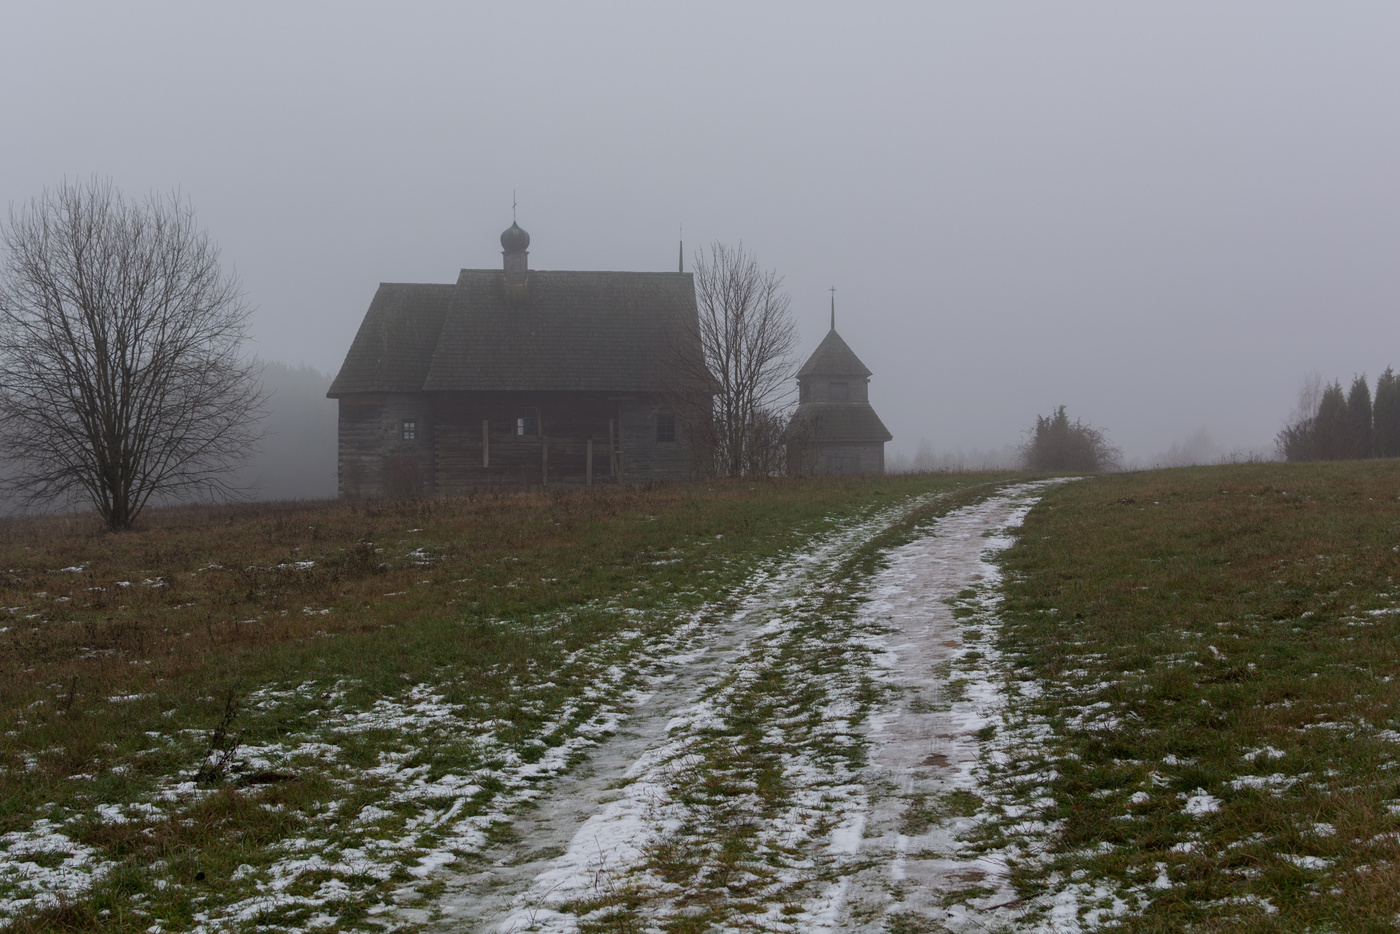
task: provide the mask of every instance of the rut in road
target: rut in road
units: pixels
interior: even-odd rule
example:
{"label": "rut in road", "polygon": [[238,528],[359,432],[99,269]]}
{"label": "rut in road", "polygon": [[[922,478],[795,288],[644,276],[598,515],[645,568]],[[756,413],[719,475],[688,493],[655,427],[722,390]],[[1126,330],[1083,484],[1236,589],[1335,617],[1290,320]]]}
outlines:
{"label": "rut in road", "polygon": [[[851,870],[832,887],[820,924],[813,928],[847,932],[883,932],[892,928],[916,930],[982,931],[1013,923],[1021,914],[1004,858],[994,852],[975,857],[962,854],[957,838],[975,825],[972,817],[928,818],[925,808],[953,793],[978,790],[976,771],[984,751],[979,735],[1006,700],[999,687],[986,683],[967,685],[966,696],[950,703],[946,673],[951,662],[968,649],[954,614],[954,601],[969,590],[995,604],[1000,573],[991,556],[1012,543],[1007,530],[1018,527],[1048,482],[1026,484],[940,519],[931,534],[890,551],[888,567],[873,580],[864,613],[889,626],[882,663],[887,681],[899,687],[898,700],[869,721],[870,764],[865,779],[871,795],[861,830],[848,854]],[[947,893],[976,887],[987,894],[979,898],[948,905]],[[986,638],[975,646],[981,654],[996,653]]]}

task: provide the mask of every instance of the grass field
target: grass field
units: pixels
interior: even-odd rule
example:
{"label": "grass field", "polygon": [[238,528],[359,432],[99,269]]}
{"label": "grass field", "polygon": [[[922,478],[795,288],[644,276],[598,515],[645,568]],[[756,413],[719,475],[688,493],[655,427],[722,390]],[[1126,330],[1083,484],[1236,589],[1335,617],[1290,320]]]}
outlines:
{"label": "grass field", "polygon": [[[1124,474],[1061,486],[1031,512],[1018,544],[1005,554],[1006,596],[986,634],[1001,649],[1001,670],[981,673],[1018,685],[998,739],[988,742],[988,799],[1001,802],[981,832],[980,846],[1014,854],[1022,897],[1053,903],[1053,893],[1074,889],[1081,905],[1097,905],[1102,921],[1121,911],[1124,931],[1393,931],[1400,916],[1400,509],[1400,464],[1374,462],[1318,465],[1261,464]],[[969,625],[988,623],[968,609]],[[963,676],[976,677],[973,658]]]}
{"label": "grass field", "polygon": [[[920,521],[994,491],[1006,477],[928,476],[796,482],[707,484],[427,502],[250,506],[156,512],[135,532],[107,535],[86,519],[9,520],[0,526],[0,918],[13,931],[347,930],[405,924],[399,906],[432,903],[442,892],[439,868],[498,840],[507,821],[614,729],[645,682],[812,540],[924,495],[922,510],[852,555],[826,590],[809,595],[790,649],[774,642],[772,677],[727,695],[725,713],[757,744],[768,713],[826,692],[862,710],[880,700],[865,687],[864,656],[835,644],[884,548],[918,533]],[[1006,700],[980,731],[979,786],[911,809],[910,826],[975,817],[964,848],[1009,863],[1019,899],[994,921],[1047,931],[1112,926],[1133,931],[1392,931],[1400,907],[1400,473],[1392,462],[1317,465],[1254,464],[1106,476],[1055,486],[1027,517],[1019,542],[999,558],[1006,576],[1000,594],[967,592],[955,605],[966,647],[947,674],[951,699],[988,689]],[[713,781],[697,774],[685,834],[695,852],[656,851],[652,871],[672,874],[689,910],[714,910],[697,853],[744,854],[762,830],[725,798],[728,785],[787,793],[759,744],[748,754],[715,733]],[[948,905],[985,906],[989,893],[974,885],[946,894]],[[861,749],[843,745],[831,758],[859,764]]]}
{"label": "grass field", "polygon": [[433,895],[432,869],[489,841],[506,814],[528,803],[540,782],[566,769],[614,723],[639,679],[675,653],[777,556],[797,549],[828,528],[916,494],[974,484],[968,478],[924,477],[797,483],[714,484],[408,503],[278,505],[153,512],[139,531],[110,536],[84,520],[10,521],[1,528],[0,707],[5,721],[0,753],[0,912],[15,930],[176,930],[268,922],[289,927],[370,923],[387,902]]}

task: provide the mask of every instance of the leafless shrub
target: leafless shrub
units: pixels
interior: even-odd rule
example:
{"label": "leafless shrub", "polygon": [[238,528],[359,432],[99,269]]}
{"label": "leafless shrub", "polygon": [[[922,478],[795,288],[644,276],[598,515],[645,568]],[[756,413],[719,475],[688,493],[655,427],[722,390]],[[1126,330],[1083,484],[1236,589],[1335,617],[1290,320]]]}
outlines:
{"label": "leafless shrub", "polygon": [[1276,448],[1279,458],[1290,461],[1308,461],[1316,458],[1314,427],[1324,393],[1328,387],[1320,373],[1312,372],[1305,377],[1299,391],[1298,399],[1284,426],[1276,437]]}
{"label": "leafless shrub", "polygon": [[2,237],[7,252],[0,270],[0,435],[7,458],[6,482],[28,506],[88,501],[111,529],[127,528],[153,497],[174,499],[235,494],[225,475],[253,450],[262,401],[255,364],[241,356],[248,314],[236,276],[222,272],[217,246],[197,227],[192,206],[176,196],[153,196],[138,204],[128,203],[109,181],[94,180],[86,184],[66,183],[11,212]]}
{"label": "leafless shrub", "polygon": [[233,731],[233,725],[238,715],[242,699],[241,684],[234,684],[229,689],[225,698],[225,706],[219,721],[211,732],[208,750],[194,780],[199,784],[216,784],[222,781],[234,759],[241,744],[242,733]]}

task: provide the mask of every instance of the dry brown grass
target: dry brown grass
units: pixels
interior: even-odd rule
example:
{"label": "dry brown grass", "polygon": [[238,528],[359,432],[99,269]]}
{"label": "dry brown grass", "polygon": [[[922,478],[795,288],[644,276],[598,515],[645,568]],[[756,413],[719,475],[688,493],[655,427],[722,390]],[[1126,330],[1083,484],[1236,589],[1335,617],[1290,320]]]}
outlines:
{"label": "dry brown grass", "polygon": [[[603,594],[637,575],[634,560],[650,547],[675,547],[702,535],[741,534],[760,520],[754,507],[770,498],[793,501],[810,491],[769,483],[601,489],[595,492],[517,494],[435,501],[282,503],[150,510],[137,531],[107,534],[91,515],[0,520],[0,602],[5,631],[0,634],[0,709],[18,709],[42,697],[64,711],[78,711],[99,698],[147,691],[155,684],[181,681],[224,666],[231,656],[327,634],[366,632],[503,584],[515,583],[511,593],[492,594],[490,611],[502,615]],[[672,542],[666,526],[638,523],[637,517],[656,513],[676,522],[707,518]],[[418,547],[428,547],[433,562],[419,565],[404,556]],[[445,600],[436,600],[464,574],[470,577]],[[542,567],[557,579],[544,582],[529,572]],[[333,613],[305,615],[305,607]],[[406,595],[395,604],[385,593]]]}

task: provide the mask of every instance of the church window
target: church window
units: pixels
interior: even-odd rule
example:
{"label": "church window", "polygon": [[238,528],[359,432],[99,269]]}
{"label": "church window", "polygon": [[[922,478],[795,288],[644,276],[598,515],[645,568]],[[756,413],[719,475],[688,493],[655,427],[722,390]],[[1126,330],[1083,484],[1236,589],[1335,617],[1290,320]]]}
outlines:
{"label": "church window", "polygon": [[656,416],[656,441],[660,443],[676,441],[676,419],[673,413],[660,412]]}
{"label": "church window", "polygon": [[533,408],[516,409],[515,432],[516,437],[539,437],[539,425],[538,410]]}
{"label": "church window", "polygon": [[402,423],[402,436],[403,440],[408,441],[416,440],[416,422],[411,420],[404,420]]}

